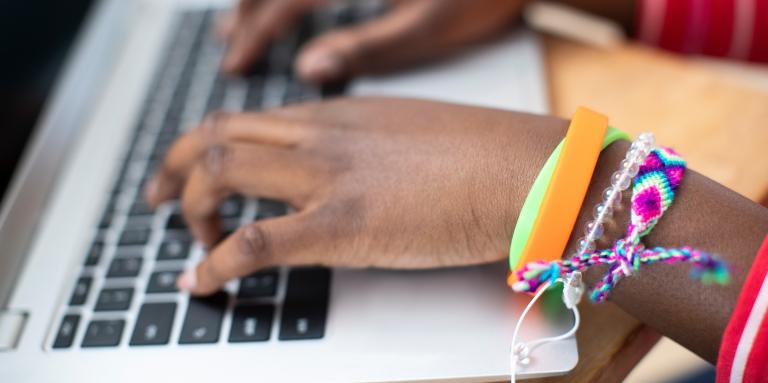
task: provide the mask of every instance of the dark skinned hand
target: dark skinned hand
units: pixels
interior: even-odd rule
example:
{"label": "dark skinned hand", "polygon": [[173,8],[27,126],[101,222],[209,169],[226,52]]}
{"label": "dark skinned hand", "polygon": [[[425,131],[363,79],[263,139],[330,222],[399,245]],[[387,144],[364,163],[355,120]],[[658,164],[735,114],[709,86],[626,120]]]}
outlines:
{"label": "dark skinned hand", "polygon": [[[179,139],[171,148],[160,171],[146,191],[151,205],[181,196],[182,209],[193,235],[212,251],[195,271],[180,278],[180,286],[198,295],[213,292],[229,280],[269,266],[311,264],[356,267],[422,268],[476,264],[504,259],[517,212],[539,164],[561,136],[566,122],[553,118],[434,102],[398,99],[351,98],[293,106],[261,113],[214,114]],[[217,211],[218,203],[232,193],[285,200],[297,211],[293,214],[246,225],[217,245],[221,233]]]}
{"label": "dark skinned hand", "polygon": [[[394,0],[390,2],[390,11],[381,17],[359,25],[334,30],[314,38],[302,48],[295,63],[296,73],[307,82],[322,83],[364,73],[379,72],[430,59],[452,52],[467,44],[491,37],[513,24],[522,7],[523,0],[500,0],[488,1],[466,0]],[[232,74],[243,73],[260,58],[269,43],[295,24],[300,18],[316,7],[326,4],[328,0],[241,0],[237,6],[220,18],[216,28],[217,35],[229,45],[222,63],[222,71]]]}

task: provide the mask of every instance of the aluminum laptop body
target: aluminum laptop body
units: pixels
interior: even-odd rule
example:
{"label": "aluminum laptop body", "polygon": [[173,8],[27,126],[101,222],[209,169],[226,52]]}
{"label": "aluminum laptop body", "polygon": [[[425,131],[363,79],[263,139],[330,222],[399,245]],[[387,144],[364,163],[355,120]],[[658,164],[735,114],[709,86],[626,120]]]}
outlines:
{"label": "aluminum laptop body", "polygon": [[[272,52],[265,72],[242,79],[223,78],[216,73],[222,49],[208,31],[215,10],[228,5],[201,1],[105,0],[95,3],[75,45],[4,200],[0,226],[0,382],[204,382],[240,379],[251,381],[489,381],[508,379],[510,339],[515,322],[529,298],[514,294],[505,286],[506,266],[502,263],[476,267],[421,271],[290,269],[268,270],[228,284],[218,296],[201,301],[172,290],[172,274],[204,256],[200,246],[187,243],[182,229],[173,225],[179,210],[172,202],[153,212],[142,211],[138,194],[148,171],[176,134],[200,119],[209,110],[261,109],[323,96],[326,90],[305,88],[289,75],[291,47]],[[428,98],[540,113],[548,111],[539,42],[531,33],[520,31],[446,61],[386,76],[353,80],[346,88],[346,94],[378,94]],[[520,378],[565,374],[577,364],[576,340],[570,339],[538,347]],[[536,309],[523,328],[523,340],[564,333],[573,323],[566,311]],[[236,200],[229,205],[231,225],[286,212],[275,200]],[[316,27],[331,27],[341,8],[335,6],[313,19]]]}

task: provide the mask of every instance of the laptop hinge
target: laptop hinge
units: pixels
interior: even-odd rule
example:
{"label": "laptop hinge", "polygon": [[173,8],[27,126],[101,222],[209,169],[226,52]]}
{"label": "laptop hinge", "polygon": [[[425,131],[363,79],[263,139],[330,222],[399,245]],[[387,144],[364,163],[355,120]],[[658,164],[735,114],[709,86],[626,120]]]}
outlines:
{"label": "laptop hinge", "polygon": [[16,348],[28,316],[27,312],[0,310],[0,352],[12,350]]}

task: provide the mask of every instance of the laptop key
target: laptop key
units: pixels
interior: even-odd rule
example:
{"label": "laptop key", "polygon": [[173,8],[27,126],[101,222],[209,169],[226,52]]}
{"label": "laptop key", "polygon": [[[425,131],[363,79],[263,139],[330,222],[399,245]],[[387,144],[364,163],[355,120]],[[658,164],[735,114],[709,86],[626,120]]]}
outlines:
{"label": "laptop key", "polygon": [[129,344],[132,346],[155,345],[164,345],[169,342],[171,330],[176,310],[176,302],[169,302],[167,303],[147,303],[142,306],[139,312],[134,330]]}
{"label": "laptop key", "polygon": [[143,260],[139,257],[117,257],[111,263],[107,275],[108,278],[121,277],[135,277],[139,274]]}
{"label": "laptop key", "polygon": [[265,341],[269,339],[271,331],[274,312],[274,307],[271,305],[259,304],[261,305],[239,305],[234,309],[229,337],[229,343]]}
{"label": "laptop key", "polygon": [[257,219],[265,219],[272,218],[285,215],[287,214],[287,207],[285,203],[279,201],[268,199],[260,199],[258,203],[258,208]]}
{"label": "laptop key", "polygon": [[180,213],[176,212],[174,212],[169,218],[166,225],[167,229],[186,229],[186,222],[185,222],[183,217]]}
{"label": "laptop key", "polygon": [[133,295],[133,288],[106,288],[101,291],[97,299],[94,311],[123,311],[129,309]]}
{"label": "laptop key", "polygon": [[275,295],[277,285],[278,275],[277,270],[265,271],[254,273],[241,279],[238,294],[238,299],[244,299],[266,297],[270,297]]}
{"label": "laptop key", "polygon": [[222,201],[219,207],[219,213],[222,217],[227,218],[240,217],[242,210],[243,206],[243,202],[242,198],[236,197],[232,197]]}
{"label": "laptop key", "polygon": [[94,266],[98,265],[100,259],[104,248],[104,244],[99,241],[94,242],[89,250],[84,263],[85,266]]}
{"label": "laptop key", "polygon": [[174,238],[167,238],[164,243],[162,243],[158,252],[157,260],[182,260],[187,258],[189,254],[190,245],[190,240],[186,238]]}
{"label": "laptop key", "polygon": [[202,298],[190,298],[179,341],[179,344],[193,344],[214,343],[218,342],[222,322],[228,299],[228,295],[223,292],[218,292],[210,296]]}
{"label": "laptop key", "polygon": [[148,242],[151,232],[149,229],[126,229],[122,234],[118,242],[118,246],[125,246],[144,245]]}
{"label": "laptop key", "polygon": [[77,281],[73,293],[69,302],[69,306],[76,306],[83,305],[87,298],[92,282],[92,277],[80,277]]}
{"label": "laptop key", "polygon": [[178,291],[176,284],[176,280],[181,272],[179,271],[155,271],[150,277],[147,287],[146,293],[173,293]]}
{"label": "laptop key", "polygon": [[154,209],[142,200],[134,202],[129,211],[129,215],[134,216],[149,216],[154,214]]}
{"label": "laptop key", "polygon": [[102,216],[100,220],[98,225],[99,229],[105,229],[110,227],[111,225],[114,213],[111,211],[106,211]]}
{"label": "laptop key", "polygon": [[82,342],[81,347],[85,348],[96,347],[112,347],[117,346],[120,342],[125,324],[125,320],[119,319],[117,320],[95,320],[90,322],[87,328]]}
{"label": "laptop key", "polygon": [[53,343],[52,347],[55,349],[68,348],[72,345],[80,320],[80,316],[76,314],[69,314],[64,316]]}
{"label": "laptop key", "polygon": [[330,269],[319,268],[302,268],[292,269],[289,274],[288,284],[283,308],[279,334],[279,340],[319,339],[324,336],[330,284]]}

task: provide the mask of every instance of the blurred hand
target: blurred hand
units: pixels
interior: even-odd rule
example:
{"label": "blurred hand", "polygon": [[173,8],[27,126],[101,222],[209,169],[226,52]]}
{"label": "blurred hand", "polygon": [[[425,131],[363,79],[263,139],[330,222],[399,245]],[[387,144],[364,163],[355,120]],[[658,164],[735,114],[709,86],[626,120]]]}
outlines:
{"label": "blurred hand", "polygon": [[[321,83],[363,73],[378,72],[429,59],[449,53],[469,43],[494,36],[510,25],[515,17],[519,15],[524,0],[391,0],[391,10],[381,17],[366,23],[332,31],[311,40],[301,49],[294,67],[301,78],[310,82]],[[216,30],[218,35],[230,45],[222,62],[222,71],[234,74],[243,72],[259,58],[269,42],[277,37],[313,8],[328,2],[327,0],[240,0],[239,4],[219,20]]]}
{"label": "blurred hand", "polygon": [[[314,264],[348,267],[421,268],[477,264],[505,258],[509,239],[521,204],[538,168],[563,134],[567,123],[554,118],[434,102],[400,99],[350,98],[292,106],[262,113],[214,114],[176,141],[147,190],[147,199],[153,206],[180,195],[183,213],[194,236],[212,250],[196,269],[181,276],[179,286],[198,294],[210,293],[221,287],[226,281],[268,266]],[[297,210],[294,214],[247,224],[216,245],[221,233],[217,208],[221,200],[233,193],[284,200]]]}

